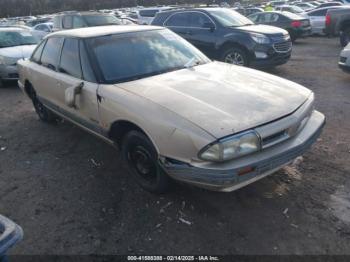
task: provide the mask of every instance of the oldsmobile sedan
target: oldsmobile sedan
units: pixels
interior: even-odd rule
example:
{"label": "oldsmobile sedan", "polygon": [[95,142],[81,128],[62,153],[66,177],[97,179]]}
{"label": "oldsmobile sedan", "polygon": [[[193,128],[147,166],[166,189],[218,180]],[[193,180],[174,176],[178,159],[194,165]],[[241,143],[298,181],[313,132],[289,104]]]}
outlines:
{"label": "oldsmobile sedan", "polygon": [[325,116],[314,109],[314,96],[312,91],[295,83],[263,72],[219,62],[213,62],[185,40],[167,29],[159,27],[110,26],[105,27],[77,29],[54,33],[48,36],[40,43],[30,59],[18,63],[20,76],[19,85],[26,95],[31,99],[40,119],[46,122],[54,122],[58,116],[66,119],[109,143],[118,145],[132,175],[143,188],[152,192],[165,192],[173,179],[209,189],[228,192],[247,185],[271,174],[305,152],[317,139],[325,122]]}

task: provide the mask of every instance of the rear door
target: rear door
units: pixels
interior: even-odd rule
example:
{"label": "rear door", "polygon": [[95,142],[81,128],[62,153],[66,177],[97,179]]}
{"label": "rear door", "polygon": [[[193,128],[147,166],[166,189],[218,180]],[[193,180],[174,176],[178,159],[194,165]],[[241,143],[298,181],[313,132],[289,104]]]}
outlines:
{"label": "rear door", "polygon": [[[58,75],[57,92],[59,92],[59,109],[61,113],[78,124],[97,133],[101,132],[98,113],[98,108],[97,93],[98,85],[95,80],[93,72],[90,65],[83,41],[75,38],[66,38],[63,44],[58,71]],[[76,95],[75,106],[71,107],[66,104],[65,95],[67,89],[73,87],[79,86],[80,84],[82,87],[80,93]]]}
{"label": "rear door", "polygon": [[187,12],[179,12],[171,15],[165,20],[163,25],[181,36],[187,40],[189,40],[190,32],[191,34],[190,21],[190,14]]}

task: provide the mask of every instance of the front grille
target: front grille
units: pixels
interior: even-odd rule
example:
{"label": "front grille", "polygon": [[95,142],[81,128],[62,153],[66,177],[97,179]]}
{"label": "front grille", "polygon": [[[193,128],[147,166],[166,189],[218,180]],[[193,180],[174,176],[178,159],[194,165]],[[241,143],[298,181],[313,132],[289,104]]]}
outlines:
{"label": "front grille", "polygon": [[273,46],[276,52],[283,53],[289,52],[291,50],[292,46],[292,45],[291,41],[285,41],[283,42],[275,43]]}
{"label": "front grille", "polygon": [[8,78],[12,78],[15,79],[19,78],[19,75],[16,73],[9,73],[8,76]]}
{"label": "front grille", "polygon": [[340,57],[340,62],[342,63],[346,63],[347,59],[347,57]]}

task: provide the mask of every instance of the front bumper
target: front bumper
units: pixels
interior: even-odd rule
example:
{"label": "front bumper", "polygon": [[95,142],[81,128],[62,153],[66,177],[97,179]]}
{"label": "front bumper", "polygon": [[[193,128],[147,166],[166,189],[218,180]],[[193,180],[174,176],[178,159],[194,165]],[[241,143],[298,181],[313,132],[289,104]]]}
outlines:
{"label": "front bumper", "polygon": [[[161,165],[168,175],[174,179],[215,191],[230,192],[238,189],[265,177],[273,173],[289,163],[302,154],[316,141],[320,134],[325,123],[325,116],[317,111],[313,111],[312,115],[303,129],[295,136],[286,141],[266,149],[260,152],[225,163],[193,163],[189,164],[165,159],[161,161]],[[248,173],[242,175],[242,170],[252,170]]]}
{"label": "front bumper", "polygon": [[[252,56],[251,66],[259,68],[272,67],[280,65],[287,63],[291,56],[292,50],[292,45],[291,41],[280,37],[275,40],[272,40],[271,44],[257,44],[254,48],[254,52]],[[265,57],[257,56],[257,54],[265,54]]]}
{"label": "front bumper", "polygon": [[18,74],[17,66],[15,65],[0,65],[0,79],[3,80],[7,81],[18,80],[19,77]]}

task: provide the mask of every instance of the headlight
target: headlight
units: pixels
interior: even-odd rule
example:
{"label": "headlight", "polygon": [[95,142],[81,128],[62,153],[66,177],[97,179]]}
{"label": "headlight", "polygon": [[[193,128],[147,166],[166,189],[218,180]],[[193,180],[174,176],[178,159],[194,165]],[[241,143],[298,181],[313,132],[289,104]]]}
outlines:
{"label": "headlight", "polygon": [[226,138],[223,139],[209,145],[200,151],[199,156],[200,159],[208,161],[214,161],[219,162],[226,161],[246,155],[260,150],[260,139],[256,132],[252,131],[248,131],[243,133]]}
{"label": "headlight", "polygon": [[18,59],[19,58],[15,58],[0,56],[0,65],[15,65],[17,63]]}
{"label": "headlight", "polygon": [[253,33],[250,34],[250,35],[255,42],[259,44],[268,44],[270,43],[270,39],[266,36],[261,34]]}

